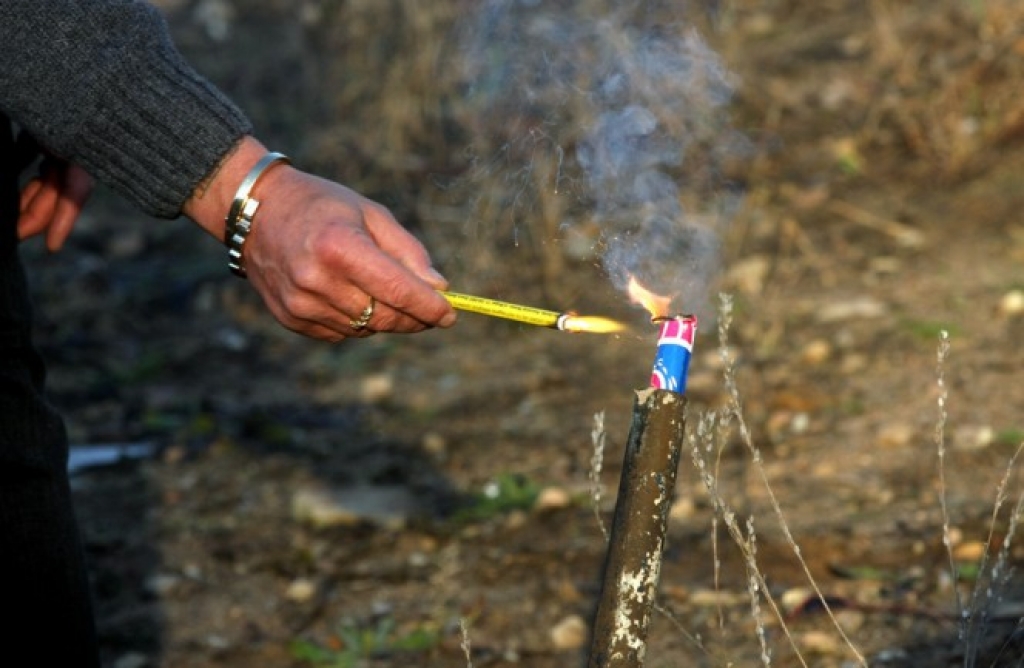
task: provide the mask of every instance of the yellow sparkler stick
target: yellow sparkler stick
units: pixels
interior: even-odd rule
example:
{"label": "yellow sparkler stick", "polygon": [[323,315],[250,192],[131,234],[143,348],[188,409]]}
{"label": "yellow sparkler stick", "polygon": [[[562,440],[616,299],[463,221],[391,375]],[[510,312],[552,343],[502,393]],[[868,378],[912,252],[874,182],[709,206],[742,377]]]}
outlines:
{"label": "yellow sparkler stick", "polygon": [[609,333],[623,330],[624,326],[616,321],[601,317],[581,316],[566,312],[559,312],[455,292],[441,291],[440,293],[457,309],[538,326],[574,332]]}
{"label": "yellow sparkler stick", "polygon": [[466,294],[451,292],[441,292],[454,308],[543,327],[557,328],[559,319],[563,314],[558,312]]}

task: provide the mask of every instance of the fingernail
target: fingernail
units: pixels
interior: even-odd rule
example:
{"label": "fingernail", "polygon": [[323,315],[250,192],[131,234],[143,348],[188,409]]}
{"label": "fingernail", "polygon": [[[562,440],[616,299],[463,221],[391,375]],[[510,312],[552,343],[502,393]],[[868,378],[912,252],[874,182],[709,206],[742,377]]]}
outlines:
{"label": "fingernail", "polygon": [[438,326],[444,328],[450,327],[455,324],[458,318],[457,313],[453,310],[447,314],[438,322]]}
{"label": "fingernail", "polygon": [[428,282],[436,283],[438,287],[443,288],[447,287],[448,283],[447,279],[435,269],[432,267],[428,267],[427,272]]}

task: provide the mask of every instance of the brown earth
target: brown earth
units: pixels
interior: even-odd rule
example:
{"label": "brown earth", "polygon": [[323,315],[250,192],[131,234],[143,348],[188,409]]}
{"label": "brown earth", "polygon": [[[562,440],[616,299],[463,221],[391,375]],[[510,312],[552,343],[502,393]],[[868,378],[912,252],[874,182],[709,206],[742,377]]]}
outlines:
{"label": "brown earth", "polygon": [[[270,145],[385,201],[425,237],[455,287],[558,308],[571,307],[628,320],[632,331],[619,336],[573,336],[464,315],[453,330],[330,345],[299,339],[275,325],[246,284],[226,274],[222,249],[184,222],[148,221],[102,192],[65,251],[53,257],[28,244],[54,400],[64,409],[75,445],[153,443],[156,456],[77,473],[74,479],[93,574],[105,660],[111,666],[467,666],[460,621],[467,625],[473,666],[579,666],[605,548],[589,492],[595,413],[604,412],[607,439],[600,515],[609,519],[635,389],[645,385],[653,353],[652,331],[590,261],[551,259],[550,248],[520,248],[499,231],[483,242],[457,223],[469,210],[433,189],[436,175],[458,173],[461,135],[428,133],[449,98],[412,70],[380,70],[443,43],[443,28],[474,3],[438,2],[429,10],[389,2],[307,3],[164,1],[185,52],[250,111]],[[757,152],[734,170],[747,195],[727,235],[719,289],[735,297],[728,341],[746,424],[764,465],[759,468],[735,427],[725,441],[720,462],[720,496],[743,519],[755,517],[757,560],[806,666],[857,666],[856,656],[817,606],[792,607],[809,584],[771,508],[767,479],[811,573],[866,663],[879,666],[1018,666],[1024,664],[1020,585],[1013,576],[997,584],[991,615],[968,642],[961,642],[939,497],[945,489],[963,600],[984,577],[975,567],[988,534],[998,484],[1024,431],[1018,289],[1024,288],[1024,148],[1021,144],[1024,13],[1011,2],[838,2],[722,3],[706,34],[739,79],[735,124],[752,138]],[[753,614],[743,561],[686,454],[661,584],[664,613],[652,623],[648,666],[746,666],[761,663],[758,618],[776,666],[801,665],[765,599]],[[708,410],[730,405],[712,317],[702,326],[690,384],[690,433]],[[317,527],[295,507],[323,489],[403,504],[382,520],[385,505],[370,506],[359,521]],[[398,117],[373,90],[401,90],[394,71],[407,73],[403,111],[421,93],[418,131],[378,127]],[[948,330],[946,460],[940,476],[936,431],[940,423],[937,354],[940,330]],[[991,541],[998,550],[1021,486],[1015,471]],[[497,481],[505,507],[479,503],[480,492]],[[216,19],[225,8],[226,37],[219,40]],[[398,43],[404,29],[419,39]],[[1024,554],[1012,545],[1010,565]]]}

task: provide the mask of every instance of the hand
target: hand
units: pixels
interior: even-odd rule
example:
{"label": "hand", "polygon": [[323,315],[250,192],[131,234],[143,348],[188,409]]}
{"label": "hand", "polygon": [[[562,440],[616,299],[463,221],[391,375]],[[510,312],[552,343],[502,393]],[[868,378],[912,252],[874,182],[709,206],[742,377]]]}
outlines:
{"label": "hand", "polygon": [[31,180],[21,192],[18,237],[22,239],[45,233],[46,237],[46,247],[52,252],[56,252],[63,246],[92,191],[94,182],[91,176],[80,167],[59,159],[48,158],[43,161],[39,176]]}
{"label": "hand", "polygon": [[[332,341],[379,332],[417,332],[433,326],[450,327],[457,317],[449,304],[437,291],[446,287],[446,280],[432,269],[426,249],[383,207],[340,185],[282,164],[267,170],[251,195],[261,203],[244,247],[244,263],[248,277],[272,313],[285,327],[309,336]],[[243,176],[265,151],[255,140],[245,139],[209,183],[185,205],[185,212],[218,238],[223,238],[223,217]],[[358,318],[373,298],[376,305],[365,329],[354,328],[350,323]]]}

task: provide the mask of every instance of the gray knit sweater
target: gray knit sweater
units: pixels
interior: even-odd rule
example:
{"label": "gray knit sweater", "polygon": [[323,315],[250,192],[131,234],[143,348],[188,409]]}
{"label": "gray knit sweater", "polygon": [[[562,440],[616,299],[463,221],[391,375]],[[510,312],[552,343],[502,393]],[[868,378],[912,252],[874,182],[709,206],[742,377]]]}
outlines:
{"label": "gray knit sweater", "polygon": [[241,136],[251,132],[251,124],[233,104],[185,62],[172,43],[162,16],[150,5],[136,0],[0,0],[0,110],[52,152],[76,163],[150,214],[169,218],[177,216],[189,195]]}

